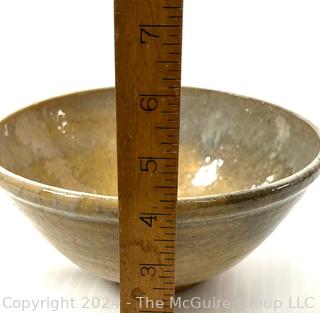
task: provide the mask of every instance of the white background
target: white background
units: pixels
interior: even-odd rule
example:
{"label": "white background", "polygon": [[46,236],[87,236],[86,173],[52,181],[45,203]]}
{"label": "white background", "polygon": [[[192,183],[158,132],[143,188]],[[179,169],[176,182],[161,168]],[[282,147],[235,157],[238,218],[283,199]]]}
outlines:
{"label": "white background", "polygon": [[[183,75],[183,85],[203,87],[234,92],[276,103],[299,113],[320,127],[320,95],[319,91],[320,71],[320,4],[318,0],[222,0],[185,0]],[[9,0],[0,0],[0,118],[26,105],[49,97],[80,90],[114,85],[113,22],[113,1],[109,0]],[[281,309],[277,312],[320,312],[320,269],[319,240],[320,236],[319,181],[312,185],[303,199],[270,238],[244,261],[233,269],[182,294],[186,298],[197,296],[234,300],[238,299],[264,301],[281,301]],[[0,312],[22,312],[18,310],[1,308],[3,297],[35,300],[61,297],[76,298],[81,306],[81,296],[109,297],[111,302],[118,299],[118,287],[80,270],[52,248],[33,228],[30,223],[4,196],[0,196],[0,244],[1,248],[0,271]],[[314,297],[316,308],[296,310],[288,307],[288,297],[300,297],[301,302],[306,297]],[[214,312],[273,312],[272,309],[251,308],[233,310],[221,309]],[[118,312],[117,305],[104,310],[60,310],[60,312]],[[42,309],[38,312],[51,311]]]}

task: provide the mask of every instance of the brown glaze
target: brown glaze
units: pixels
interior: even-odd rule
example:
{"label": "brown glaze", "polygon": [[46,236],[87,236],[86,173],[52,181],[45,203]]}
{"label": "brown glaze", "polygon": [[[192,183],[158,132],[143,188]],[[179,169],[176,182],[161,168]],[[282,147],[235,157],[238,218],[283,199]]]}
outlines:
{"label": "brown glaze", "polygon": [[[177,260],[177,287],[200,282],[229,268],[238,262],[254,249],[272,232],[319,173],[320,163],[320,135],[312,125],[294,114],[272,105],[254,99],[208,90],[183,88],[181,132],[181,150],[179,184],[178,237]],[[118,241],[115,112],[114,89],[102,89],[83,92],[47,100],[16,113],[0,123],[0,184],[9,194],[55,247],[81,267],[109,280],[118,281]]]}

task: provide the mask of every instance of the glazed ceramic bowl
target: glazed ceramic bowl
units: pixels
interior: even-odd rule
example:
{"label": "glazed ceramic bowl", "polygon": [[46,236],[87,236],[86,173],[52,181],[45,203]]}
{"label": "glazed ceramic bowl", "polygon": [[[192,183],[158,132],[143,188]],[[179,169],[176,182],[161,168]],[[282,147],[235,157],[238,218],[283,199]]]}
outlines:
{"label": "glazed ceramic bowl", "polygon": [[[253,99],[215,91],[184,88],[182,100],[181,149],[179,182],[177,268],[176,284],[180,288],[209,278],[233,266],[257,247],[277,226],[319,173],[320,163],[320,135],[311,124],[294,114],[273,105]],[[54,246],[77,265],[99,276],[112,281],[119,281],[118,248],[118,232],[115,103],[114,89],[102,89],[77,93],[48,100],[34,105],[12,115],[0,123],[0,184],[35,225]]]}

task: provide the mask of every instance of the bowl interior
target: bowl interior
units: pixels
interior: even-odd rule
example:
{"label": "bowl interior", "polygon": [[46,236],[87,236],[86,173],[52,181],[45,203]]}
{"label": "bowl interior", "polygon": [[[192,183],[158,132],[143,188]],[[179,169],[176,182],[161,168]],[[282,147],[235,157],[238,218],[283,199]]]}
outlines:
{"label": "bowl interior", "polygon": [[[219,92],[188,88],[183,90],[181,132],[181,146],[179,184],[179,197],[188,197],[224,193],[251,189],[261,185],[268,184],[291,175],[305,167],[316,157],[320,150],[319,137],[312,127],[296,116],[277,107],[255,100]],[[22,110],[0,123],[0,165],[10,171],[26,178],[49,185],[79,191],[109,195],[117,195],[115,100],[113,89],[105,89],[74,94],[49,100]]]}

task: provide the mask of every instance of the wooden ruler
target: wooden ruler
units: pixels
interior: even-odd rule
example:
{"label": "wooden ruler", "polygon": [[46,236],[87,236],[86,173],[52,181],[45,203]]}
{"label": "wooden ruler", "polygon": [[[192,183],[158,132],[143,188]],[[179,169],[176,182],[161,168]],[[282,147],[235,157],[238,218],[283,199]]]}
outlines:
{"label": "wooden ruler", "polygon": [[[178,177],[180,102],[181,88],[181,65],[183,0],[115,0],[116,85],[117,110],[118,177],[119,195],[120,241],[120,281],[121,313],[134,312],[171,312],[170,300],[175,294],[176,217]],[[147,305],[146,298],[153,302]]]}

